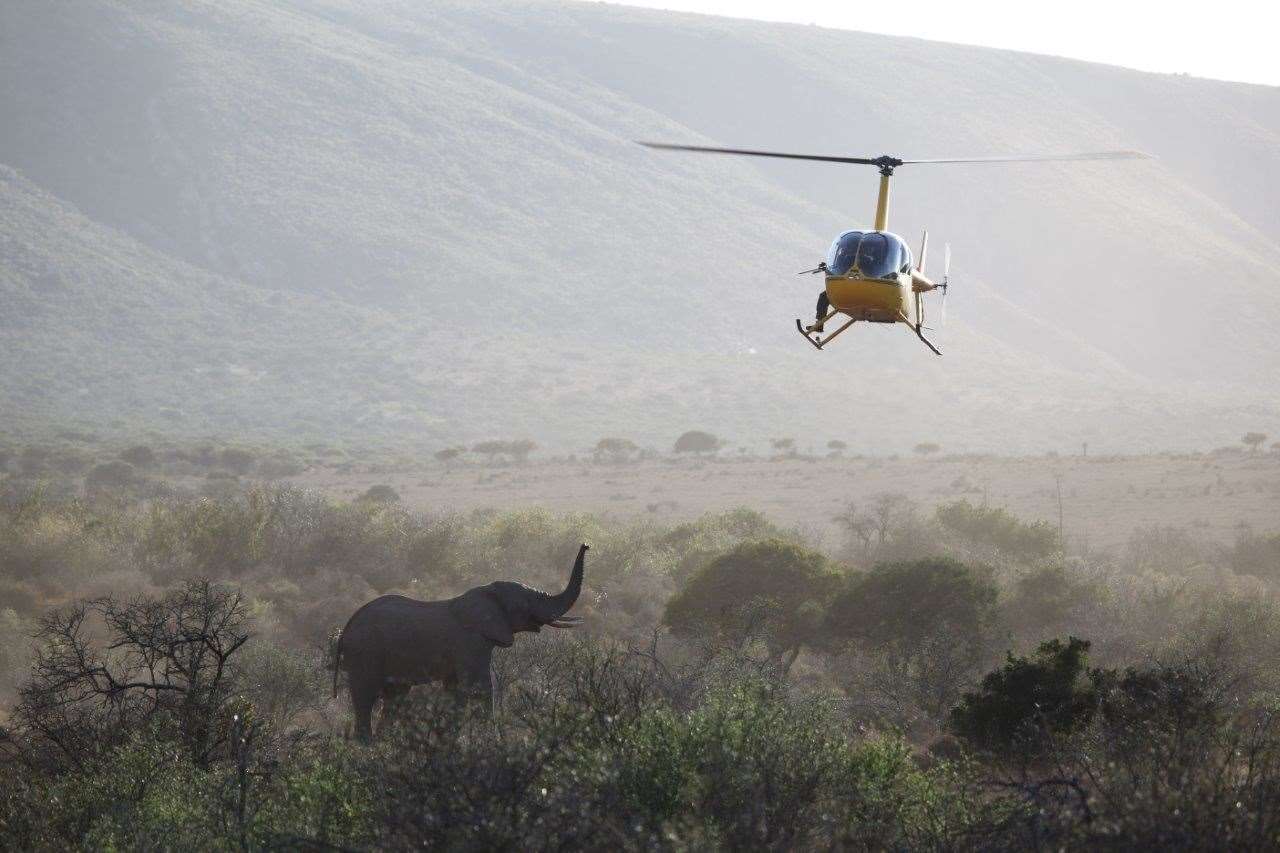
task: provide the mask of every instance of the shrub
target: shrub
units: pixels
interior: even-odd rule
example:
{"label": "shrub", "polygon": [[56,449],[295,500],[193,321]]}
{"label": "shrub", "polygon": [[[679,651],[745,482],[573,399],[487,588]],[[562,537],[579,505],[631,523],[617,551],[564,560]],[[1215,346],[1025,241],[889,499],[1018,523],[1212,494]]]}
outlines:
{"label": "shrub", "polygon": [[302,463],[293,457],[279,455],[262,459],[258,464],[257,474],[261,477],[267,479],[277,479],[296,476],[303,473],[306,469]]}
{"label": "shrub", "polygon": [[707,432],[696,430],[692,430],[684,433],[678,437],[673,447],[673,453],[714,453],[724,446],[727,442]]}
{"label": "shrub", "polygon": [[984,677],[980,690],[964,694],[963,701],[950,711],[950,727],[960,738],[976,748],[989,752],[1019,755],[1029,751],[1037,754],[1043,750],[1042,735],[1070,734],[1079,730],[1091,720],[1098,704],[1098,683],[1103,674],[1087,669],[1088,642],[1071,636],[1065,645],[1057,638],[1041,644],[1030,658],[1007,655],[1005,664]]}
{"label": "shrub", "polygon": [[400,497],[397,491],[389,485],[383,484],[377,484],[372,486],[359,496],[358,500],[379,503],[395,503],[400,501]]}
{"label": "shrub", "polygon": [[1227,553],[1228,564],[1238,573],[1269,579],[1280,578],[1280,532],[1263,535],[1256,534],[1250,530],[1245,530],[1238,535],[1232,547]]}
{"label": "shrub", "polygon": [[596,444],[592,452],[597,461],[623,462],[639,451],[639,447],[630,439],[614,437],[606,437],[600,439]]}
{"label": "shrub", "polygon": [[[141,596],[125,601],[107,597],[55,610],[42,617],[36,636],[37,646],[30,679],[22,685],[13,718],[34,757],[46,757],[63,766],[76,766],[104,748],[122,743],[137,728],[154,724],[172,728],[185,753],[197,764],[206,764],[231,744],[229,724],[234,693],[230,661],[248,639],[247,613],[240,593],[212,586],[208,581],[192,581],[158,599]],[[92,640],[87,621],[91,614],[105,622],[107,637],[99,643]]]}
{"label": "shrub", "polygon": [[1033,562],[1045,559],[1061,550],[1057,530],[1046,522],[1023,523],[1003,509],[975,506],[966,499],[938,506],[935,516],[943,528],[955,534],[965,543],[1023,562]]}
{"label": "shrub", "polygon": [[865,574],[854,576],[832,602],[827,614],[826,629],[832,638],[849,640],[875,662],[865,687],[875,692],[887,708],[898,713],[917,706],[934,719],[940,719],[987,655],[995,634],[997,589],[987,575],[950,558],[933,558],[908,562],[880,564]]}
{"label": "shrub", "polygon": [[96,465],[85,478],[86,489],[92,491],[127,488],[137,483],[138,479],[134,466],[122,460],[117,460]]}
{"label": "shrub", "polygon": [[961,640],[978,636],[990,627],[995,615],[996,586],[985,574],[951,558],[941,557],[909,562],[880,564],[868,573],[853,576],[847,588],[836,597],[830,608],[827,625],[838,636],[853,638],[873,646],[896,645],[914,649],[936,631],[946,631]]}
{"label": "shrub", "polygon": [[225,448],[218,456],[218,463],[224,468],[240,475],[248,474],[256,459],[256,455],[248,450],[237,448]]}
{"label": "shrub", "polygon": [[450,447],[435,452],[433,456],[436,460],[449,465],[456,461],[466,451],[466,447]]}
{"label": "shrub", "polygon": [[1127,543],[1124,558],[1129,570],[1139,574],[1147,572],[1176,575],[1187,575],[1205,563],[1205,548],[1186,530],[1174,526],[1153,525],[1136,528]]}
{"label": "shrub", "polygon": [[149,446],[143,445],[137,445],[126,449],[120,453],[120,459],[132,465],[136,468],[151,468],[156,462],[156,456],[153,450]]}
{"label": "shrub", "polygon": [[803,646],[819,641],[825,606],[840,580],[821,554],[778,539],[741,544],[696,572],[668,602],[663,619],[678,636],[713,638],[734,648],[743,649],[754,640],[763,641],[773,659],[789,656],[783,667],[788,669]]}
{"label": "shrub", "polygon": [[1059,632],[1101,605],[1105,590],[1096,582],[1078,579],[1062,565],[1049,565],[1023,572],[1012,583],[1012,594],[1005,605],[1006,621],[1018,635],[1034,639]]}

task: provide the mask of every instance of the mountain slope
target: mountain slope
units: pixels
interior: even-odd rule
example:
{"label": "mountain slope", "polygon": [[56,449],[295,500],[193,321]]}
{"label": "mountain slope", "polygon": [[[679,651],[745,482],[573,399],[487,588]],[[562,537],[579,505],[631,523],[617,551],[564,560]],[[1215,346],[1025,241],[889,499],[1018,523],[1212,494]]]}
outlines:
{"label": "mountain slope", "polygon": [[[66,419],[190,433],[225,430],[276,437],[369,439],[428,444],[518,434],[570,449],[619,431],[661,445],[685,427],[706,426],[748,445],[774,434],[855,437],[864,448],[899,450],[927,437],[954,448],[1035,450],[1085,440],[1121,450],[1214,442],[1275,421],[1280,359],[1268,344],[1280,312],[1280,90],[1133,72],[1052,58],[852,33],[570,3],[230,2],[152,6],[17,4],[0,8],[0,111],[0,162],[9,164],[0,199],[7,364],[0,372],[0,408],[21,412],[24,429]],[[792,274],[818,260],[834,232],[868,222],[876,175],[867,169],[658,154],[631,144],[638,137],[819,151],[930,156],[1139,147],[1159,155],[1153,162],[902,168],[896,180],[892,227],[913,239],[924,224],[957,250],[945,361],[936,361],[902,329],[857,329],[826,354],[810,351],[787,326],[810,311],[818,283]],[[50,291],[41,276],[69,265],[76,273]]]}

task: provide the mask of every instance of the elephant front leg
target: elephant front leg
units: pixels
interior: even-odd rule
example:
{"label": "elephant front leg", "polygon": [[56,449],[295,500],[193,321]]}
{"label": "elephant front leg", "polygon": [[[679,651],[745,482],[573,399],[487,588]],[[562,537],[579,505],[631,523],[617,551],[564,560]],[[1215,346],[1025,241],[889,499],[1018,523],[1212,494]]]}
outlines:
{"label": "elephant front leg", "polygon": [[494,709],[493,700],[493,678],[489,659],[485,659],[482,664],[478,662],[474,662],[469,666],[462,669],[459,675],[459,691],[467,701],[482,705],[486,712],[492,714]]}

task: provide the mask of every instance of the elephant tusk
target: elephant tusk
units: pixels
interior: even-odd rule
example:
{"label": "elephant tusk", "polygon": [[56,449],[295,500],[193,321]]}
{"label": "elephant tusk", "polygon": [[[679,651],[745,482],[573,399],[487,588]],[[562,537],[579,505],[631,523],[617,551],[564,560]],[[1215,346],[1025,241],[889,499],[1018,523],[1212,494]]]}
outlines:
{"label": "elephant tusk", "polygon": [[551,627],[562,628],[573,628],[582,624],[584,620],[580,617],[561,617],[548,623]]}

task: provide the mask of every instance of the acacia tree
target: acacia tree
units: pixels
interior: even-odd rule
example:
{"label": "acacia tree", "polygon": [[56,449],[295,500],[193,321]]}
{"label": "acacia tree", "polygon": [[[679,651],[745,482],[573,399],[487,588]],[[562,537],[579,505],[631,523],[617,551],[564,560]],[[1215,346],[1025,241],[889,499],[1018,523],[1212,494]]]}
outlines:
{"label": "acacia tree", "polygon": [[487,440],[475,444],[471,449],[472,452],[483,455],[490,464],[496,456],[507,453],[508,447],[508,443],[500,440]]}
{"label": "acacia tree", "polygon": [[599,440],[591,452],[597,461],[609,461],[617,463],[626,461],[640,449],[634,442],[627,438],[613,437],[604,437]]}
{"label": "acacia tree", "polygon": [[725,441],[708,432],[697,430],[690,430],[682,434],[676,441],[673,447],[673,453],[695,453],[700,454],[716,452],[725,445]]}
{"label": "acacia tree", "polygon": [[890,539],[911,527],[916,511],[914,503],[902,493],[878,493],[865,509],[854,503],[847,504],[844,510],[832,519],[842,528],[846,536],[848,556],[869,562],[879,553],[883,553]]}
{"label": "acacia tree", "polygon": [[795,455],[795,439],[788,437],[771,439],[770,443],[772,448],[781,455]]}
{"label": "acacia tree", "polygon": [[825,624],[832,637],[844,639],[873,658],[876,666],[870,677],[871,686],[891,708],[918,707],[940,720],[983,662],[995,637],[997,588],[988,576],[948,557],[881,564],[854,579],[831,602]]}
{"label": "acacia tree", "polygon": [[467,447],[445,447],[444,450],[439,450],[434,452],[435,461],[444,462],[444,470],[453,470],[453,462],[456,462],[460,456],[467,452]]}
{"label": "acacia tree", "polygon": [[[248,609],[239,592],[196,579],[159,598],[140,596],[125,601],[104,597],[47,613],[35,635],[38,644],[30,678],[21,688],[13,717],[19,740],[46,756],[56,756],[60,762],[76,765],[151,721],[170,726],[197,765],[205,766],[231,738],[229,706],[235,695],[232,659],[248,639]],[[106,638],[96,643],[86,621],[100,618],[106,627]]]}
{"label": "acacia tree", "polygon": [[663,619],[677,636],[699,638],[743,653],[755,642],[763,643],[770,661],[780,663],[786,673],[803,647],[820,643],[824,609],[841,581],[822,554],[784,540],[773,538],[741,544],[716,558],[697,571],[668,602]]}

